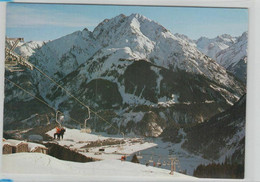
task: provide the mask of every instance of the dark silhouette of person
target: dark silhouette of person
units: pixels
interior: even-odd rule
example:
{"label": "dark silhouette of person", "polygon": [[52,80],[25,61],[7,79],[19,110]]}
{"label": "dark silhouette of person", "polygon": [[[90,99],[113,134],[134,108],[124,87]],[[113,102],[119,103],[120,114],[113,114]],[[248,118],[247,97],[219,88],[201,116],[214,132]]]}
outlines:
{"label": "dark silhouette of person", "polygon": [[61,129],[58,127],[56,127],[56,133],[54,133],[54,138],[55,140],[57,135],[57,139],[61,140],[60,139],[60,136],[63,140],[63,136],[66,130],[62,127]]}

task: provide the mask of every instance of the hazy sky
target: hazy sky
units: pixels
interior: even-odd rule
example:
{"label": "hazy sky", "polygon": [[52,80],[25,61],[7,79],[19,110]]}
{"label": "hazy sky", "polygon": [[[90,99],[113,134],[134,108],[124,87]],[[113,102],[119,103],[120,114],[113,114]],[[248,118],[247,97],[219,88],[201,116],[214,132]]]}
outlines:
{"label": "hazy sky", "polygon": [[34,40],[52,40],[75,31],[84,29],[86,27],[91,31],[102,21],[107,18],[112,18],[122,13],[128,16],[133,13],[138,13],[143,15],[150,19],[154,20],[162,25],[173,33],[179,33],[184,34],[193,39],[197,39],[202,36],[212,38],[225,33],[237,36],[248,30],[248,9],[209,8],[175,7],[160,7],[138,6],[120,6],[98,5],[85,5],[41,4],[28,4],[8,3],[7,8],[7,26],[6,33],[8,37],[24,37],[25,41]]}

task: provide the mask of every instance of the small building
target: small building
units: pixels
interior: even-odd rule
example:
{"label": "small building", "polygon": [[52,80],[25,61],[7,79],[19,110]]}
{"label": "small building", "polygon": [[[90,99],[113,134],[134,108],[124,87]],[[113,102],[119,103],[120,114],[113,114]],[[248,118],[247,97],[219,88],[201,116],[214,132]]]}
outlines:
{"label": "small building", "polygon": [[35,143],[28,142],[28,148],[29,152],[34,152],[46,154],[48,153],[48,148],[47,148],[43,145]]}
{"label": "small building", "polygon": [[3,141],[2,144],[2,154],[11,154],[12,152],[12,148],[11,144],[5,141]]}
{"label": "small building", "polygon": [[23,152],[36,152],[46,154],[48,153],[48,148],[47,148],[43,145],[35,143],[22,141],[18,140],[9,139],[7,140],[4,139],[2,143],[3,143],[2,147],[3,151],[3,154],[9,154]]}
{"label": "small building", "polygon": [[10,145],[12,146],[12,153],[28,152],[28,143],[24,142],[26,141],[15,140],[9,139],[5,141],[11,144]]}

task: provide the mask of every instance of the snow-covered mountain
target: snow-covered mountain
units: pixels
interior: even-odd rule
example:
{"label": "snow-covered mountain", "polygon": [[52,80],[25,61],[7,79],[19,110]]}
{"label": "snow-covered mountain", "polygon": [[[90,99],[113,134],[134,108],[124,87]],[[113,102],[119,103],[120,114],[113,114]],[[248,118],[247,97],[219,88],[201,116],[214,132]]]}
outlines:
{"label": "snow-covered mountain", "polygon": [[175,36],[185,41],[186,41],[193,46],[197,47],[195,46],[197,46],[196,41],[191,39],[187,36],[183,34],[175,33],[174,36]]}
{"label": "snow-covered mountain", "polygon": [[100,48],[99,44],[92,37],[92,33],[85,29],[82,31],[78,31],[73,33],[57,39],[49,42],[43,45],[30,59],[40,68],[50,76],[59,79],[63,78],[64,76],[73,71],[81,64],[83,63],[90,57]]}
{"label": "snow-covered mountain", "polygon": [[216,60],[216,55],[218,52],[227,48],[234,44],[237,40],[237,38],[227,34],[223,34],[223,35],[218,36],[212,39],[206,37],[202,37],[197,40],[196,43],[197,46],[200,51],[215,60]]}
{"label": "snow-covered mountain", "polygon": [[[168,125],[174,123],[185,124],[202,122],[215,114],[228,108],[244,94],[245,88],[243,84],[238,81],[213,59],[200,52],[190,40],[180,35],[174,35],[161,25],[139,14],[133,14],[129,16],[121,15],[114,18],[104,20],[92,32],[85,29],[46,43],[40,49],[32,49],[35,51],[28,60],[38,67],[64,87],[83,102],[98,111],[100,115],[116,125],[126,132],[132,132],[147,136],[159,136]],[[84,108],[59,88],[35,70],[22,73],[31,80],[30,84],[35,90],[35,94],[41,97],[52,106],[81,121],[86,117],[87,113]],[[112,129],[100,119],[90,121],[91,127],[97,128],[102,131]],[[6,92],[9,99],[6,103],[12,105],[13,90],[18,88],[8,86]],[[12,110],[5,113],[5,117],[9,117],[10,121],[15,119]],[[22,81],[22,77],[13,79]],[[22,97],[18,98],[24,101]]]}
{"label": "snow-covered mountain", "polygon": [[245,82],[246,82],[247,60],[247,52],[248,38],[248,34],[249,33],[245,32],[239,37],[238,36],[236,43],[232,45],[226,49],[223,50],[218,52],[216,55],[216,60],[219,64],[223,65],[226,69],[230,71],[240,79]]}
{"label": "snow-covered mountain", "polygon": [[233,84],[225,70],[214,61],[199,52],[195,46],[191,45],[186,41],[175,36],[169,31],[159,24],[139,14],[133,14],[129,16],[120,15],[110,20],[106,20],[97,26],[93,32],[93,37],[102,44],[103,48],[98,51],[88,63],[90,65],[92,60],[107,57],[105,63],[105,70],[103,67],[98,70],[98,73],[101,74],[105,72],[107,67],[111,67],[113,63],[115,66],[123,64],[115,60],[121,59],[134,60],[139,60],[144,59],[154,64],[174,71],[179,70],[184,70],[187,72],[204,75],[210,79],[223,83],[229,86]]}
{"label": "snow-covered mountain", "polygon": [[18,54],[24,57],[29,57],[33,54],[34,54],[36,50],[41,48],[46,42],[42,41],[31,41],[23,43],[18,44],[18,45],[15,50]]}
{"label": "snow-covered mountain", "polygon": [[[16,53],[24,57],[30,57],[34,52],[35,54],[35,51],[44,45],[47,41],[46,42],[44,41],[30,41],[28,42],[18,42],[18,43],[15,49],[14,50]],[[9,40],[4,43],[6,43],[6,47],[10,48],[9,49],[14,45],[15,41],[13,40]]]}
{"label": "snow-covered mountain", "polygon": [[215,60],[221,65],[231,72],[238,78],[244,82],[246,82],[246,71],[247,65],[246,67],[247,57],[247,50],[248,34],[249,33],[245,32],[239,37],[233,37],[229,35],[225,34],[212,39],[206,38],[207,37],[202,37],[196,41],[197,46],[199,50],[208,56]]}
{"label": "snow-covered mountain", "polygon": [[41,48],[34,56],[37,60],[38,65],[46,71],[51,77],[55,74],[62,75],[59,79],[70,72],[90,58],[87,64],[91,65],[93,61],[97,59],[106,58],[105,65],[105,69],[99,70],[97,74],[101,74],[113,64],[121,64],[116,60],[120,59],[137,60],[144,59],[158,66],[169,68],[174,71],[179,70],[184,70],[188,72],[204,75],[212,80],[223,83],[230,87],[233,84],[225,70],[214,61],[199,52],[195,46],[188,44],[186,40],[175,36],[169,31],[159,24],[139,14],[133,14],[129,16],[121,15],[109,20],[107,19],[102,22],[91,33],[86,29],[71,34],[50,42]]}

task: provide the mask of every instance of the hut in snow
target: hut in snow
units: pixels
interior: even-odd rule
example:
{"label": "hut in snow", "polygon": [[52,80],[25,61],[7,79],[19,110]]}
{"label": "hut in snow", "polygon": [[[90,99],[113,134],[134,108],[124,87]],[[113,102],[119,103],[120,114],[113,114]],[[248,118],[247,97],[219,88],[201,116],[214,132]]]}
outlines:
{"label": "hut in snow", "polygon": [[36,152],[46,154],[48,153],[48,148],[47,148],[43,145],[35,143],[22,141],[18,140],[9,139],[7,140],[3,140],[3,154],[7,154],[23,152]]}
{"label": "hut in snow", "polygon": [[46,154],[48,153],[48,148],[47,148],[43,145],[34,143],[28,142],[28,148],[29,152],[36,152]]}
{"label": "hut in snow", "polygon": [[2,143],[2,154],[11,154],[12,152],[12,145],[5,140],[3,140]]}
{"label": "hut in snow", "polygon": [[8,142],[12,147],[12,153],[27,152],[28,152],[28,143],[24,142],[26,141],[14,140],[10,139],[5,141]]}

